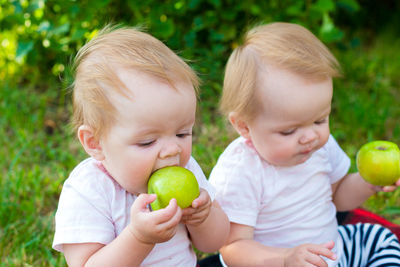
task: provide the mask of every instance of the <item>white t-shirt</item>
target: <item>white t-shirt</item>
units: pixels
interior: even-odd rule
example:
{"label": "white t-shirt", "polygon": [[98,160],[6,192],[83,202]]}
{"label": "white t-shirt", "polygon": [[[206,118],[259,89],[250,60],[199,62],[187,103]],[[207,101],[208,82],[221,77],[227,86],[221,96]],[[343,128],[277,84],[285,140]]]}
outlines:
{"label": "white t-shirt", "polygon": [[[80,163],[71,173],[63,186],[56,214],[56,229],[53,244],[53,248],[59,251],[63,252],[63,244],[70,243],[84,243],[88,242],[95,243],[107,244],[117,237],[130,222],[130,209],[136,197],[125,190],[111,177],[99,167],[99,162],[92,158],[88,158]],[[196,256],[191,245],[185,225],[180,224],[174,237],[166,242],[156,244],[150,253],[143,262],[141,266],[196,266]],[[197,179],[201,188],[205,189],[213,200],[215,196],[215,190],[208,182],[198,163],[191,157],[186,167],[193,172]]]}
{"label": "white t-shirt", "polygon": [[216,199],[228,216],[230,221],[236,223],[254,227],[254,240],[268,246],[279,247],[294,247],[306,243],[320,244],[331,240],[336,241],[335,251],[339,258],[342,248],[342,243],[337,230],[336,209],[332,201],[331,184],[335,183],[346,175],[350,166],[350,160],[331,135],[328,142],[305,162],[296,166],[286,167],[273,166],[262,159],[254,149],[247,144],[244,138],[240,137],[232,142],[221,155],[211,173],[209,181],[217,189]]}

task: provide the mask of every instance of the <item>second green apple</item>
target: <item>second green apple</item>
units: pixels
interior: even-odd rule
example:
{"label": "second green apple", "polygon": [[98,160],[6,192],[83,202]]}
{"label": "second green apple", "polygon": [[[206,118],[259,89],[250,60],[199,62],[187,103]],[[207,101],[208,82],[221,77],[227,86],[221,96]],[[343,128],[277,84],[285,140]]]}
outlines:
{"label": "second green apple", "polygon": [[393,185],[400,177],[400,151],[398,146],[394,143],[389,141],[377,140],[364,144],[357,153],[356,161],[358,170],[361,176],[369,183],[380,186]]}

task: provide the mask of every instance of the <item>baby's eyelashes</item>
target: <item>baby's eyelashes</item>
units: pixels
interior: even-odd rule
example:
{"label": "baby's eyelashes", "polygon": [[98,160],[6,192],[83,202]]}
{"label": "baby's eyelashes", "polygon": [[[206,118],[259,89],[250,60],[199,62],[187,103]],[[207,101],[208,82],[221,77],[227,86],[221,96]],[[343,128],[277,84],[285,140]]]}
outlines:
{"label": "baby's eyelashes", "polygon": [[179,138],[182,138],[187,137],[193,135],[190,133],[179,133],[181,134],[177,134],[175,135]]}
{"label": "baby's eyelashes", "polygon": [[318,125],[320,124],[324,124],[323,123],[327,122],[327,118],[326,118],[313,122]]}
{"label": "baby's eyelashes", "polygon": [[150,146],[155,143],[155,140],[148,140],[150,141],[146,141],[137,143],[137,146],[143,147],[147,147]]}
{"label": "baby's eyelashes", "polygon": [[[279,133],[284,136],[288,136],[294,134],[297,130],[297,128],[292,128],[287,130],[281,131]],[[328,122],[328,118],[326,117],[322,119],[320,119],[314,122],[315,125],[320,125],[325,123]],[[301,129],[304,126],[300,126]],[[306,127],[305,125],[304,127]]]}
{"label": "baby's eyelashes", "polygon": [[297,128],[292,128],[294,129],[284,130],[286,131],[281,131],[280,134],[284,136],[288,136],[294,133],[295,133],[296,129]]}

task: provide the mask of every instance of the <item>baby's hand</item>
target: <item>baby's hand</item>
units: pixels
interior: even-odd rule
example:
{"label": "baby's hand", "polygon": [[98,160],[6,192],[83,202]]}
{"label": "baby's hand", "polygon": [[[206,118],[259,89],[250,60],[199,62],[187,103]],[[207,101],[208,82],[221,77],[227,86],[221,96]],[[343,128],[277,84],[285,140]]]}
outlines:
{"label": "baby's hand", "polygon": [[151,244],[159,243],[167,241],[175,235],[177,228],[182,216],[182,210],[177,204],[176,200],[172,199],[166,208],[150,212],[148,205],[156,199],[156,194],[140,194],[131,207],[131,221],[128,227],[132,234],[140,241],[144,243]]}
{"label": "baby's hand", "polygon": [[382,191],[387,192],[391,192],[397,189],[398,186],[399,188],[400,184],[400,177],[395,184],[390,186],[386,186],[382,187]]}
{"label": "baby's hand", "polygon": [[301,267],[310,266],[326,267],[328,266],[325,260],[320,256],[323,256],[332,260],[336,260],[336,255],[330,250],[334,247],[334,243],[335,242],[331,241],[324,244],[319,245],[313,244],[306,244],[302,245],[289,249],[285,256],[284,265],[286,267],[292,267],[303,266]]}
{"label": "baby's hand", "polygon": [[371,184],[371,188],[377,192],[383,191],[384,192],[391,192],[397,189],[400,185],[400,177],[394,185],[382,186],[375,186]]}
{"label": "baby's hand", "polygon": [[194,200],[193,201],[191,207],[185,208],[183,211],[182,222],[188,225],[192,225],[195,226],[199,225],[204,222],[207,218],[210,212],[212,203],[207,191],[203,189],[200,188],[200,193],[199,197]]}

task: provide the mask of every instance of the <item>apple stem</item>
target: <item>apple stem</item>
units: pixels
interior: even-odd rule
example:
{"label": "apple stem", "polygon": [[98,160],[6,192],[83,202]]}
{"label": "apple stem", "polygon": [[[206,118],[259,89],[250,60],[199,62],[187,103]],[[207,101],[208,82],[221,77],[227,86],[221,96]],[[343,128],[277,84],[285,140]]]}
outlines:
{"label": "apple stem", "polygon": [[384,150],[383,151],[387,149],[386,147],[380,146],[378,147],[376,147],[376,149],[380,150]]}

